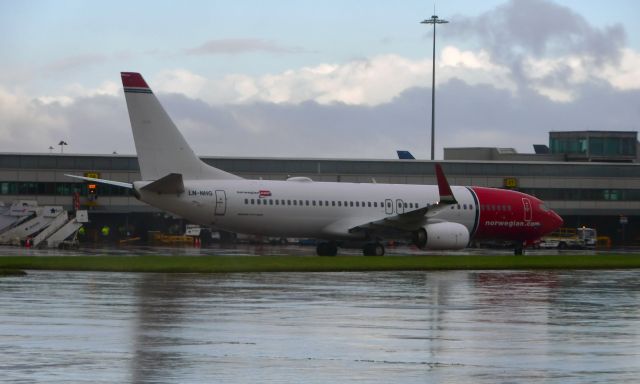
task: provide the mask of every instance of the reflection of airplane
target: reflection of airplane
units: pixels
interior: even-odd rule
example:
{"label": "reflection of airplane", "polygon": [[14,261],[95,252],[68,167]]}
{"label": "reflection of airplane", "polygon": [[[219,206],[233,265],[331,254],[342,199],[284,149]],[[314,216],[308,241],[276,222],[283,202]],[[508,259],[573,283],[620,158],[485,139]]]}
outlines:
{"label": "reflection of airplane", "polygon": [[399,159],[404,160],[415,160],[415,158],[409,151],[403,150],[397,150],[397,154]]}
{"label": "reflection of airplane", "polygon": [[408,238],[420,248],[435,249],[462,249],[474,238],[502,239],[514,242],[517,253],[521,253],[524,244],[537,239],[561,226],[562,219],[536,198],[519,192],[488,188],[454,186],[450,187],[440,166],[436,164],[437,185],[399,185],[314,182],[307,178],[295,177],[286,181],[248,180],[207,165],[196,156],[139,73],[121,73],[142,179],[132,184],[77,176],[81,179],[131,188],[137,198],[151,205],[178,215],[196,223],[234,232],[283,237],[297,237],[322,239],[317,248],[318,255],[336,255],[338,246],[362,246],[365,255],[383,255],[384,248],[380,241],[384,238]]}

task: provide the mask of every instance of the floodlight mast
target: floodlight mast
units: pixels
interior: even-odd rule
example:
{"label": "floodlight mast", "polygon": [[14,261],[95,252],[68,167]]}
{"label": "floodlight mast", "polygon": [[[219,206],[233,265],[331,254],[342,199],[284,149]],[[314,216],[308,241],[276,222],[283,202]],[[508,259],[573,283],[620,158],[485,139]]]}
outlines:
{"label": "floodlight mast", "polygon": [[449,23],[448,21],[443,19],[439,19],[435,14],[429,19],[424,20],[420,23],[425,24],[433,24],[433,49],[432,82],[432,107],[431,130],[431,160],[434,160],[435,152],[435,56],[436,48],[435,50],[436,34],[436,24],[442,24]]}

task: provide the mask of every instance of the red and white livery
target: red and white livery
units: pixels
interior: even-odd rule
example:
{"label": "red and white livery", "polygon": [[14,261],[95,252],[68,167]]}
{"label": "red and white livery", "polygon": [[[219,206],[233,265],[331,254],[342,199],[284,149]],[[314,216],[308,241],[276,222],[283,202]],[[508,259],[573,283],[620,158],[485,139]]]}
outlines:
{"label": "red and white livery", "polygon": [[320,241],[317,248],[318,255],[336,255],[339,246],[361,246],[365,255],[384,255],[383,239],[409,239],[421,249],[463,249],[473,240],[489,239],[513,242],[516,253],[521,253],[524,245],[537,239],[561,226],[562,219],[535,197],[515,191],[478,187],[450,186],[439,164],[435,164],[437,185],[415,185],[315,182],[303,177],[292,178],[286,181],[248,180],[205,164],[196,156],[139,73],[123,72],[122,78],[142,179],[132,184],[77,176],[73,177],[131,188],[138,199],[156,207],[183,217],[195,223],[233,232],[282,237],[316,238]]}

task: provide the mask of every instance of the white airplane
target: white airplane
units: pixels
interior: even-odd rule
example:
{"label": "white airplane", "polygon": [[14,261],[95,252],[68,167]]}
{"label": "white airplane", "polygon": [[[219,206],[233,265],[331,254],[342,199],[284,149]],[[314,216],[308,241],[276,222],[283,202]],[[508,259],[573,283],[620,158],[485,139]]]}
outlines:
{"label": "white airplane", "polygon": [[422,249],[463,249],[474,239],[508,240],[514,243],[516,253],[521,255],[523,246],[558,228],[563,220],[535,197],[514,191],[479,187],[450,186],[439,164],[435,164],[438,185],[414,185],[318,182],[302,177],[294,177],[285,181],[245,179],[206,164],[197,157],[139,73],[122,72],[122,78],[141,174],[143,180],[129,183],[69,175],[86,181],[104,183],[132,189],[136,198],[153,206],[180,216],[194,223],[231,232],[282,237],[318,238],[317,255],[336,255],[339,246],[361,246],[365,255],[383,255],[385,250],[381,239],[410,239]]}

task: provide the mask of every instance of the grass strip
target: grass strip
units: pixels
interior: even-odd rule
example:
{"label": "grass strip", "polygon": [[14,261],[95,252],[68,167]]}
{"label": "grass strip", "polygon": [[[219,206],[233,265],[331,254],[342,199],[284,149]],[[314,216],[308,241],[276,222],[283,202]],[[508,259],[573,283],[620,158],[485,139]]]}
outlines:
{"label": "grass strip", "polygon": [[7,276],[21,276],[26,275],[26,272],[18,269],[4,269],[0,268],[0,277]]}
{"label": "grass strip", "polygon": [[405,271],[428,270],[490,270],[571,269],[617,269],[640,268],[640,254],[613,254],[611,255],[543,255],[521,256],[396,256],[374,257],[352,256],[323,257],[282,256],[97,256],[0,256],[0,269],[92,271],[186,273],[278,272],[319,272],[342,271]]}

